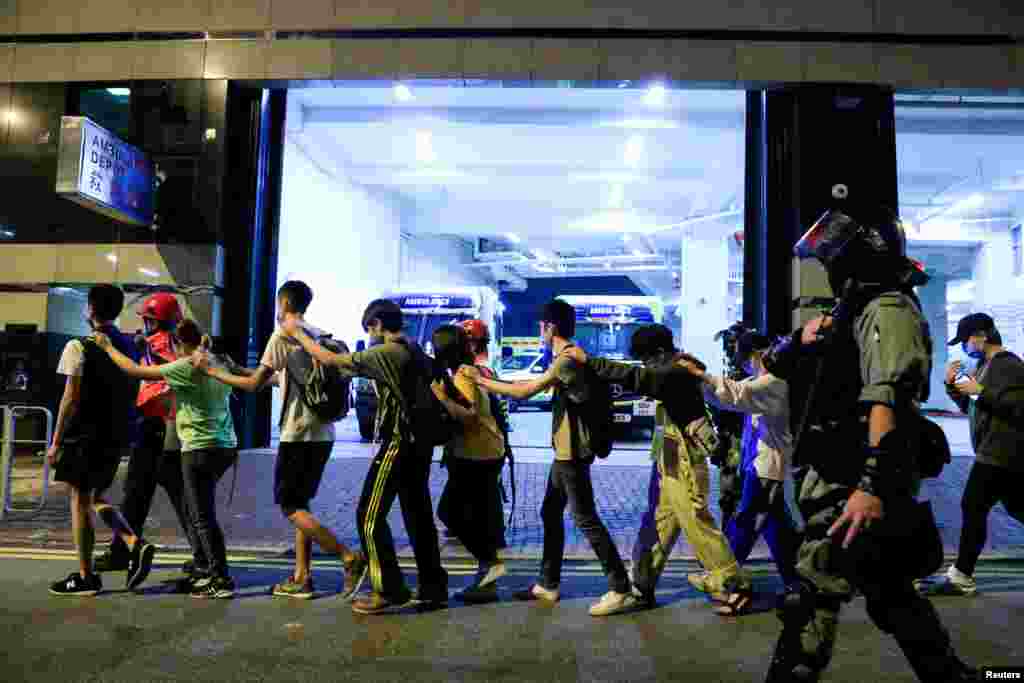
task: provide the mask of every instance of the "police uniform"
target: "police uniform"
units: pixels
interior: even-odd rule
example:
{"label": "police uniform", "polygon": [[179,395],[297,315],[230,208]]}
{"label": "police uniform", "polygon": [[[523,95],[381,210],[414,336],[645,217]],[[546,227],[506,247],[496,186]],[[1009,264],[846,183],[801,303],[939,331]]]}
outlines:
{"label": "police uniform", "polygon": [[[783,627],[767,679],[771,683],[815,681],[832,657],[841,605],[862,593],[872,622],[896,639],[920,681],[971,681],[973,673],[954,655],[948,634],[930,602],[915,592],[912,581],[933,571],[942,560],[941,540],[929,507],[915,499],[921,481],[918,469],[920,402],[927,399],[932,355],[930,331],[910,286],[863,288],[843,304],[850,313],[835,317],[830,342],[801,348],[801,329],[766,355],[765,364],[774,375],[796,379],[807,372],[809,358],[822,364],[816,394],[806,397],[810,405],[794,458],[808,468],[797,497],[806,526],[796,561],[801,584],[786,594],[779,609]],[[863,527],[848,548],[841,547],[849,527],[841,527],[831,538],[826,532],[842,516],[846,502],[857,489],[882,499],[883,517]],[[867,417],[875,404],[892,409],[896,428],[884,435],[878,447],[869,447]]]}

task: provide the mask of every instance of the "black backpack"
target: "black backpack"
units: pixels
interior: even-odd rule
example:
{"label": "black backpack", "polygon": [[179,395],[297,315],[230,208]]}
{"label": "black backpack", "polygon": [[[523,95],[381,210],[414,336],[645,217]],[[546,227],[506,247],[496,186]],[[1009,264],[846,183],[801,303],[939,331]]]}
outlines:
{"label": "black backpack", "polygon": [[[288,388],[294,383],[305,405],[324,423],[335,423],[347,416],[351,407],[351,378],[335,366],[319,363],[304,351],[296,351],[288,355],[287,369],[289,381]],[[317,344],[335,354],[348,353],[349,349],[344,343],[332,339],[330,335],[323,335],[316,339]]]}
{"label": "black backpack", "polygon": [[[419,345],[405,341],[400,341],[409,351],[412,357],[409,374],[406,379],[405,386],[408,425],[417,443],[428,443],[431,447],[442,446],[453,440],[462,429],[461,423],[449,414],[447,410],[433,392],[431,384],[434,379],[442,379],[445,373],[438,371],[434,359],[427,355]],[[448,395],[458,402],[461,397],[454,384],[446,380]]]}
{"label": "black backpack", "polygon": [[920,414],[917,419],[919,432],[918,453],[918,465],[921,476],[925,478],[935,478],[939,477],[945,465],[951,462],[951,449],[944,431],[940,425]]}
{"label": "black backpack", "polygon": [[557,388],[558,400],[562,401],[570,423],[571,447],[574,454],[579,451],[579,424],[583,424],[587,430],[591,455],[597,458],[607,458],[613,449],[615,426],[614,422],[613,399],[610,384],[601,379],[592,368],[584,364],[580,369],[583,374],[583,380],[586,387],[586,399],[580,403],[575,402],[567,395],[564,387]]}

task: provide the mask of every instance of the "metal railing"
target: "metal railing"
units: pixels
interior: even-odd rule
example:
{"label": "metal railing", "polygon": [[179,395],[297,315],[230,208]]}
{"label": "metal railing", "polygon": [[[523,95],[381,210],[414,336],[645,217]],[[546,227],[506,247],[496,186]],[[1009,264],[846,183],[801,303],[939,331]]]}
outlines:
{"label": "metal railing", "polygon": [[[34,515],[43,510],[47,502],[50,474],[50,467],[45,455],[45,450],[52,438],[53,416],[50,410],[41,406],[6,406],[0,406],[0,415],[3,421],[3,432],[0,444],[0,514],[0,520],[6,519],[11,513]],[[43,479],[41,495],[37,503],[33,506],[12,505],[11,499],[12,493],[11,479],[15,454],[15,448],[19,445],[33,445],[42,446],[43,458]],[[41,413],[46,417],[46,440],[28,439],[16,439],[15,430],[18,418],[34,412]]]}

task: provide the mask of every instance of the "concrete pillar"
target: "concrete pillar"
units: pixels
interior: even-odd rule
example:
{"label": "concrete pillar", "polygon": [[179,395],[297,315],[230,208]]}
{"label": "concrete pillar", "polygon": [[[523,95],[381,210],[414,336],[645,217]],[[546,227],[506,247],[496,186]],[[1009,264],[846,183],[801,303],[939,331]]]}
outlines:
{"label": "concrete pillar", "polygon": [[918,289],[918,295],[921,301],[923,312],[929,324],[933,342],[933,361],[930,386],[930,397],[925,407],[932,409],[954,410],[955,406],[946,395],[944,387],[944,372],[949,359],[949,353],[946,345],[948,325],[947,298],[947,277],[940,275],[934,275],[928,284]]}
{"label": "concrete pillar", "polygon": [[704,361],[712,373],[719,374],[723,371],[721,344],[714,340],[715,333],[727,327],[735,321],[728,320],[728,285],[729,263],[727,240],[718,234],[702,236],[698,227],[684,232],[681,244],[681,296],[679,309],[682,331],[679,341],[681,348]]}

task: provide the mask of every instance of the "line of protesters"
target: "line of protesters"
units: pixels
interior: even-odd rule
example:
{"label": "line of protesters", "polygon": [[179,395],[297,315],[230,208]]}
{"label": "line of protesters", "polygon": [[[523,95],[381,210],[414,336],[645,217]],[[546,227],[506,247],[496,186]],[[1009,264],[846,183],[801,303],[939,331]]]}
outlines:
{"label": "line of protesters", "polygon": [[[735,363],[746,366],[747,380],[711,376],[699,360],[676,350],[669,329],[651,324],[634,333],[630,352],[640,366],[591,357],[573,343],[576,311],[563,300],[548,302],[540,314],[540,335],[555,357],[545,374],[527,382],[506,383],[477,367],[484,330],[477,325],[441,327],[432,339],[438,357],[430,358],[402,333],[402,311],[388,299],[370,302],[362,320],[371,348],[352,354],[303,319],[313,294],[302,282],[287,282],[278,292],[278,324],[258,368],[248,371],[209,353],[207,340],[190,320],[177,325],[171,354],[142,354],[113,324],[123,305],[123,293],[111,286],[96,286],[89,294],[88,317],[95,334],[67,344],[58,371],[68,377],[48,458],[70,488],[80,570],[50,587],[57,594],[95,595],[103,587],[92,563],[92,509],[115,531],[107,562],[125,564],[129,589],[139,586],[151,569],[155,548],[142,538],[142,521],[130,521],[102,498],[133,438],[134,406],[173,401],[176,443],[165,430],[170,412],[153,408],[153,451],[180,449],[180,468],[137,468],[140,511],[158,482],[172,495],[195,554],[183,587],[196,597],[229,598],[234,592],[213,502],[216,483],[236,457],[228,387],[257,392],[276,379],[283,387],[282,437],[274,472],[274,499],[296,530],[295,572],[272,589],[275,596],[311,598],[310,558],[312,542],[340,558],[345,572],[341,592],[357,613],[380,614],[411,606],[440,607],[448,602],[448,577],[442,565],[427,478],[435,446],[449,447],[450,486],[444,514],[449,525],[479,562],[477,578],[459,597],[473,603],[497,599],[497,583],[506,572],[498,551],[504,545],[497,482],[508,441],[494,396],[522,399],[553,389],[552,462],[540,514],[545,528],[539,577],[517,599],[556,602],[560,597],[566,506],[603,565],[610,589],[589,611],[598,617],[655,604],[656,582],[680,533],[685,531],[705,571],[688,579],[716,600],[718,614],[737,617],[751,609],[751,582],[742,565],[758,536],[765,536],[786,588],[778,605],[782,628],[768,673],[768,682],[816,681],[831,659],[842,605],[862,593],[871,621],[895,639],[920,681],[979,681],[980,673],[960,660],[935,609],[918,591],[942,564],[942,541],[929,504],[917,500],[922,478],[938,476],[950,453],[940,428],[923,417],[932,360],[932,339],[915,290],[929,281],[923,266],[906,257],[905,231],[897,215],[884,207],[861,207],[858,219],[838,209],[828,210],[796,244],[794,255],[823,262],[838,305],[776,342],[748,333],[738,339]],[[1024,363],[1006,349],[991,317],[974,313],[961,320],[954,340],[978,366],[968,373],[956,361],[946,370],[946,391],[969,418],[976,457],[964,495],[960,556],[934,591],[965,595],[977,591],[973,573],[985,539],[988,514],[997,501],[1021,521],[1019,447],[1023,445]],[[329,371],[374,380],[380,400],[377,430],[382,443],[369,469],[356,513],[362,551],[344,546],[309,511],[332,447],[335,427],[318,408]],[[648,506],[629,572],[596,508],[590,467],[612,449],[611,380],[658,401]],[[707,404],[746,415],[741,443],[742,496],[723,533],[708,509],[708,457],[718,447]],[[387,516],[397,497],[413,547],[420,582],[414,595],[399,568]],[[799,501],[805,528],[798,534],[783,495],[794,457],[801,467]],[[306,385],[292,378],[291,360],[310,358]],[[167,384],[139,392],[136,379]],[[372,592],[353,599],[368,575]]]}
{"label": "line of protesters", "polygon": [[[573,343],[575,310],[559,299],[543,306],[539,332],[555,360],[536,380],[503,383],[487,365],[488,330],[481,320],[440,327],[433,336],[434,365],[423,365],[423,351],[402,335],[402,312],[391,300],[376,300],[367,307],[362,323],[372,342],[367,350],[351,354],[324,348],[324,333],[303,319],[313,295],[307,284],[292,281],[278,292],[278,324],[258,368],[248,370],[209,352],[210,342],[194,321],[183,319],[173,295],[149,296],[140,312],[147,326],[143,338],[132,340],[113,325],[123,307],[124,293],[110,285],[98,285],[89,292],[87,317],[94,334],[67,343],[57,371],[67,377],[49,453],[58,480],[69,484],[79,570],[50,587],[60,595],[94,595],[102,590],[101,571],[127,570],[126,586],[133,590],[147,579],[157,549],[141,535],[157,484],[165,489],[193,551],[178,589],[199,598],[229,598],[235,594],[215,505],[216,484],[238,458],[229,401],[232,388],[255,392],[275,383],[284,389],[281,442],[274,471],[274,500],[295,528],[295,569],[271,590],[275,596],[306,599],[315,595],[310,568],[313,542],[339,558],[345,571],[340,591],[358,613],[379,614],[410,606],[439,607],[448,602],[448,576],[442,566],[428,482],[434,444],[418,433],[410,406],[422,397],[417,387],[425,384],[446,413],[460,425],[447,447],[446,524],[478,561],[477,577],[457,598],[473,604],[498,600],[497,584],[507,571],[499,552],[505,545],[500,482],[508,447],[508,427],[498,395],[522,400],[553,388],[552,441],[554,456],[540,513],[544,526],[543,554],[536,583],[514,595],[521,600],[559,601],[565,537],[562,516],[567,505],[608,576],[609,590],[589,611],[597,617],[654,605],[656,584],[680,533],[685,533],[705,571],[688,576],[691,585],[713,597],[718,614],[738,617],[752,608],[751,577],[742,567],[758,538],[764,536],[787,590],[798,590],[797,550],[802,542],[784,495],[793,449],[788,383],[770,372],[763,361],[773,342],[752,331],[739,336],[735,358],[750,377],[741,381],[709,374],[701,361],[677,350],[667,327],[650,324],[634,333],[630,352],[640,366],[590,356]],[[954,340],[979,367],[966,374],[958,361],[949,366],[945,382],[950,396],[971,419],[972,440],[978,455],[963,498],[964,524],[958,560],[932,592],[966,595],[976,592],[973,572],[985,538],[988,514],[997,501],[1021,521],[1016,452],[1024,440],[1019,425],[1024,362],[1004,349],[993,320],[982,313],[962,319]],[[287,371],[289,357],[303,353],[348,375],[373,379],[380,396],[378,432],[383,438],[366,478],[356,514],[362,551],[345,546],[309,512],[334,442],[334,425],[318,418]],[[600,431],[582,408],[611,381],[658,401],[648,503],[628,571],[597,510],[590,471],[596,458],[607,456]],[[709,427],[707,404],[745,415],[741,447],[742,497],[723,533],[709,510],[709,468],[702,430]],[[400,570],[386,517],[398,497],[420,575],[418,592],[410,591]],[[118,510],[103,498],[123,457],[130,456],[124,504]],[[92,561],[95,538],[90,509],[114,532],[109,550]],[[141,436],[133,433],[137,409],[143,413]],[[367,576],[372,592],[355,598]]]}

